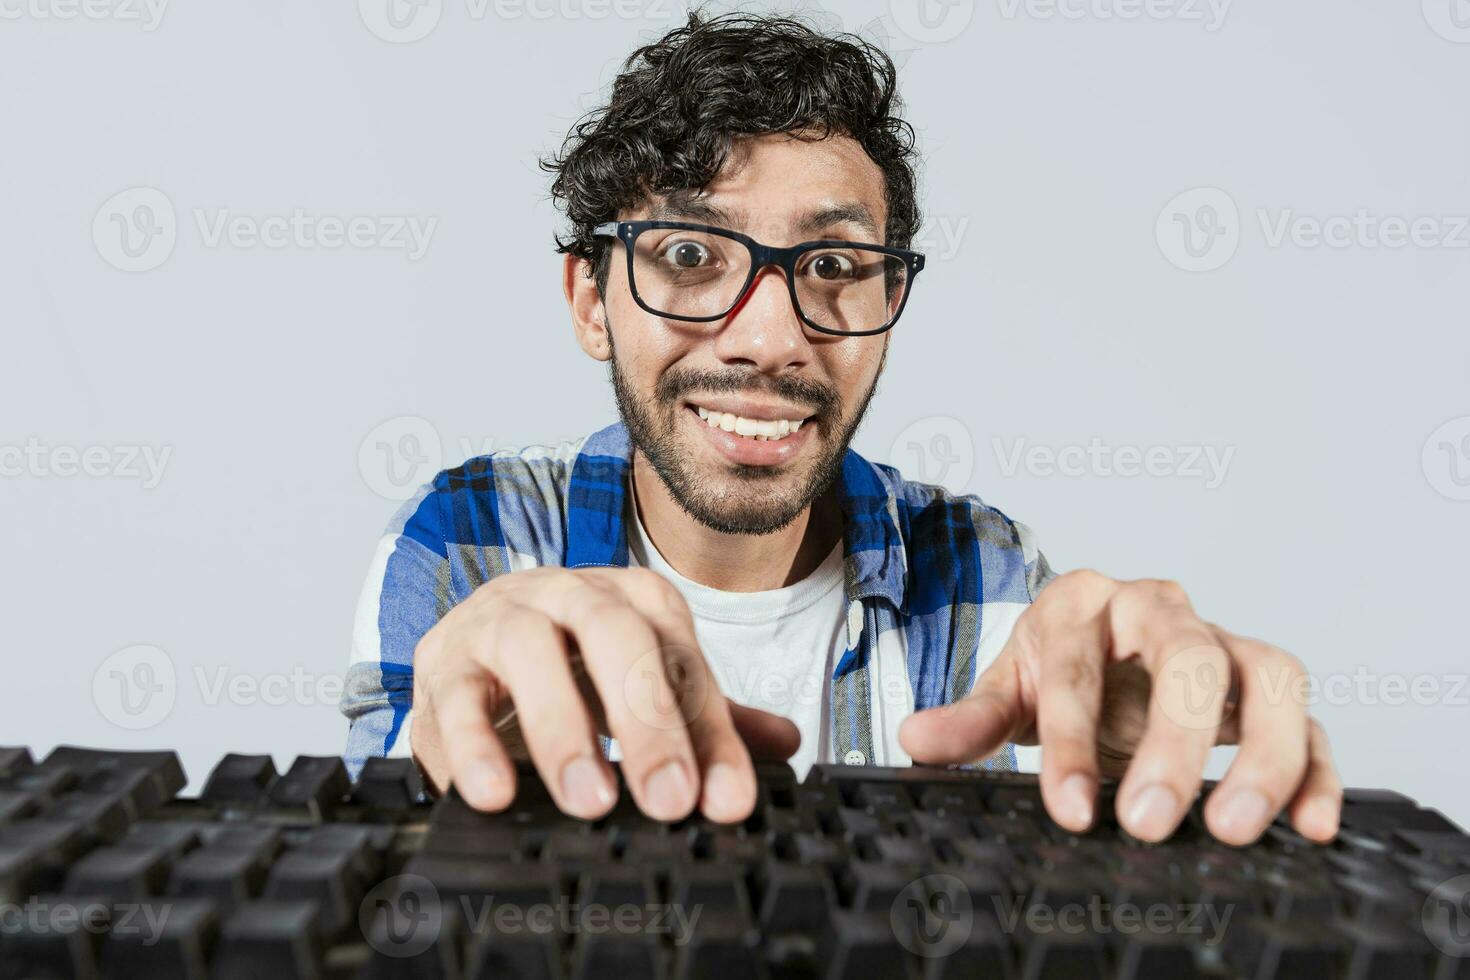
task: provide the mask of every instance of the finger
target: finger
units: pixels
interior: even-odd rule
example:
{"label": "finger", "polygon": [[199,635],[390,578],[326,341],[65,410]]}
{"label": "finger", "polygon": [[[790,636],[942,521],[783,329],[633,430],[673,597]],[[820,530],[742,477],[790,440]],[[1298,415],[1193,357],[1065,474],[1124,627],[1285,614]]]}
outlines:
{"label": "finger", "polygon": [[502,810],[513,801],[516,785],[515,769],[508,755],[491,728],[490,716],[500,697],[500,691],[493,677],[470,657],[459,660],[431,683],[427,690],[432,707],[431,715],[438,739],[448,764],[449,780],[469,805],[485,812]]}
{"label": "finger", "polygon": [[1343,786],[1332,757],[1328,739],[1320,724],[1312,719],[1308,719],[1308,749],[1309,759],[1306,776],[1290,803],[1289,811],[1293,826],[1305,837],[1324,844],[1337,834],[1342,810]]}
{"label": "finger", "polygon": [[1048,811],[1057,823],[1073,831],[1084,831],[1091,825],[1099,772],[1097,743],[1103,696],[1103,669],[1106,653],[1098,619],[1080,622],[1060,621],[1040,627],[1039,676],[1037,695],[1037,734],[1042,751],[1041,788]]}
{"label": "finger", "polygon": [[682,596],[667,580],[651,572],[642,575],[617,575],[617,585],[649,620],[662,643],[669,683],[676,696],[678,711],[686,725],[698,768],[700,810],[713,821],[727,823],[743,820],[751,814],[757,798],[756,778],[750,754],[736,727],[726,698],[720,694],[717,682],[698,646],[692,615]]}
{"label": "finger", "polygon": [[961,700],[915,713],[900,723],[899,743],[915,762],[934,764],[968,763],[991,756],[1031,723],[1029,712],[1023,700],[1018,660],[1011,645],[1015,640],[1015,631],[995,662],[975,681],[971,693]]}
{"label": "finger", "polygon": [[[750,754],[735,728],[728,701],[716,693],[690,722],[689,733],[701,774],[699,809],[707,818],[718,823],[733,823],[745,820],[752,814],[757,798],[756,778]],[[698,657],[697,663],[685,669],[709,671],[703,659]],[[715,686],[711,675],[705,681],[711,689]]]}
{"label": "finger", "polygon": [[1197,795],[1211,748],[1217,740],[1233,665],[1218,637],[1185,606],[1154,600],[1135,612],[1114,607],[1115,654],[1137,649],[1153,683],[1145,729],[1117,793],[1117,815],[1125,830],[1142,841],[1161,841],[1172,833]]}
{"label": "finger", "polygon": [[501,679],[516,707],[516,721],[534,765],[561,811],[583,819],[595,819],[607,813],[616,801],[616,784],[610,768],[602,756],[595,726],[571,669],[567,638],[551,619],[539,611],[516,605],[500,615],[487,656],[489,669]]}
{"label": "finger", "polygon": [[1297,698],[1278,694],[1296,690],[1305,673],[1299,662],[1282,651],[1255,640],[1218,631],[1235,662],[1239,688],[1240,748],[1224,777],[1211,794],[1204,809],[1206,825],[1218,839],[1233,846],[1253,843],[1303,784],[1308,762],[1309,724],[1305,705]]}
{"label": "finger", "polygon": [[799,749],[801,739],[800,732],[796,725],[784,717],[759,709],[742,705],[727,699],[733,723],[753,760],[765,762],[785,762]]}
{"label": "finger", "polygon": [[581,652],[584,666],[596,689],[609,727],[622,749],[622,769],[638,807],[653,819],[673,821],[685,818],[698,802],[699,771],[688,729],[676,692],[670,686],[663,642],[646,616],[634,608],[619,589],[580,579],[567,588],[537,592],[534,603],[569,633]]}

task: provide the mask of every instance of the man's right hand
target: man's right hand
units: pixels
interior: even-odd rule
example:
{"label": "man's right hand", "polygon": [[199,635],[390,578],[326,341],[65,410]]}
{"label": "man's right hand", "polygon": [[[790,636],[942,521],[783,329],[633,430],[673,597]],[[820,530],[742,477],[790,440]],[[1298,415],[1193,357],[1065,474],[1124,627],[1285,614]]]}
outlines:
{"label": "man's right hand", "polygon": [[698,647],[691,613],[679,592],[661,576],[645,569],[543,567],[498,576],[457,605],[420,639],[414,657],[414,717],[410,737],[412,751],[431,782],[442,792],[451,782],[470,805],[486,811],[508,807],[516,793],[513,755],[528,754],[557,805],[570,815],[591,820],[608,812],[616,801],[616,782],[598,744],[599,732],[616,738],[622,751],[622,772],[641,811],[658,820],[682,820],[697,806],[711,821],[743,821],[755,807],[756,787],[752,758],[785,760],[797,749],[800,734],[788,719],[732,703],[722,695]]}

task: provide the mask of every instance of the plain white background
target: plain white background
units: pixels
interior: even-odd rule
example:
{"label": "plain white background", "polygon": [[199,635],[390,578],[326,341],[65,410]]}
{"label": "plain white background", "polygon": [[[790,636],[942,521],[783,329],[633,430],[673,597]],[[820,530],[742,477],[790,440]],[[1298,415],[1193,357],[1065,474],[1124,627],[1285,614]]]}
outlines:
{"label": "plain white background", "polygon": [[[573,345],[550,238],[558,223],[536,162],[603,93],[626,53],[683,20],[675,0],[392,0],[330,4],[0,0],[0,468],[0,573],[8,695],[0,743],[177,747],[197,784],[221,752],[337,753],[346,731],[335,705],[357,590],[398,488],[417,473],[489,449],[574,438],[614,418],[604,372]],[[970,490],[1032,526],[1055,566],[1180,579],[1206,617],[1296,652],[1319,684],[1310,692],[1349,784],[1392,786],[1470,821],[1470,788],[1459,772],[1469,710],[1464,556],[1470,546],[1470,331],[1466,331],[1470,144],[1463,101],[1470,79],[1470,11],[1461,0],[1207,4],[1201,0],[962,1],[805,7],[821,24],[861,30],[893,53],[923,150],[927,267],[894,338],[888,369],[856,448],[919,477]]]}

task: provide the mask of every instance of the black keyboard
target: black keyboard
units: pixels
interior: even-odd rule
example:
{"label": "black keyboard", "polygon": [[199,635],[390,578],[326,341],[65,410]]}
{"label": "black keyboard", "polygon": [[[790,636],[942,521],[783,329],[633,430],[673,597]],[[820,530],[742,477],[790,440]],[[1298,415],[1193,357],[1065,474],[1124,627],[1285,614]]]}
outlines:
{"label": "black keyboard", "polygon": [[0,749],[0,978],[269,978],[820,978],[1312,978],[1457,980],[1470,977],[1470,838],[1439,813],[1385,791],[1349,790],[1340,835],[1331,846],[1312,845],[1279,821],[1251,848],[1228,848],[1206,834],[1197,805],[1169,843],[1150,846],[1131,839],[1112,822],[1111,784],[1103,786],[1098,827],[1075,836],[1045,816],[1034,776],[953,770],[818,766],[800,783],[786,767],[761,767],[757,810],[742,826],[721,826],[697,818],[669,825],[642,817],[625,791],[610,815],[590,824],[561,815],[530,768],[522,769],[516,803],[501,815],[475,812],[453,793],[431,805],[409,760],[372,759],[354,784],[336,757],[303,757],[279,774],[268,756],[228,755],[213,769],[199,798],[182,798],[185,777],[173,752],[129,753],[62,747],[37,764],[26,749]]}

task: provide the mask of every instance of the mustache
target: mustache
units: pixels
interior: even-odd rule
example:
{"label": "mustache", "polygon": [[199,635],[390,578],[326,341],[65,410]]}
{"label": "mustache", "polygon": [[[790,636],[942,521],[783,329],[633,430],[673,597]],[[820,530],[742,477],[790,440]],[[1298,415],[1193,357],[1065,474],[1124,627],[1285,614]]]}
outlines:
{"label": "mustache", "polygon": [[659,403],[668,404],[691,392],[700,392],[714,394],[769,394],[812,410],[816,414],[824,414],[837,408],[841,405],[840,397],[833,388],[808,379],[789,376],[774,377],[754,372],[730,371],[679,370],[666,373],[655,386],[655,395]]}

